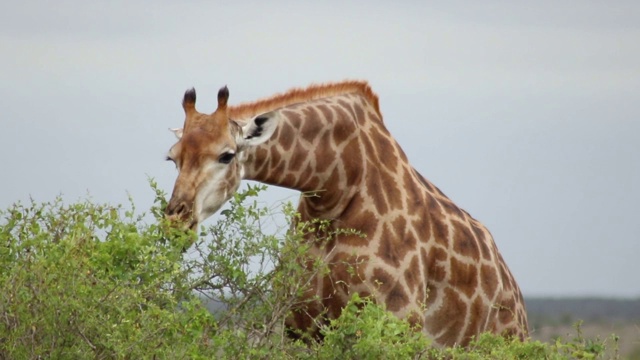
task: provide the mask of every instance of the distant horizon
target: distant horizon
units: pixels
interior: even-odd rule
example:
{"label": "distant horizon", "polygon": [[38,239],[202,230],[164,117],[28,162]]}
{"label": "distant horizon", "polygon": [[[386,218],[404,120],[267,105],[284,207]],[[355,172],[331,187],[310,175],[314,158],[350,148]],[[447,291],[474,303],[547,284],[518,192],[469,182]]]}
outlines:
{"label": "distant horizon", "polygon": [[553,300],[557,299],[560,300],[583,299],[603,300],[628,301],[640,301],[640,295],[634,296],[627,296],[605,295],[563,295],[561,294],[544,296],[546,295],[529,295],[523,292],[523,296],[525,300],[530,299],[548,299]]}

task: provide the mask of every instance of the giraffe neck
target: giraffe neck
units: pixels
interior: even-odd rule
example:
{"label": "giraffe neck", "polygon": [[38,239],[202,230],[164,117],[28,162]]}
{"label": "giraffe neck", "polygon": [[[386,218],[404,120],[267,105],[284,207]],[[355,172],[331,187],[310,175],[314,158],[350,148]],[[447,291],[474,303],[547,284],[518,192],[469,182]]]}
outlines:
{"label": "giraffe neck", "polygon": [[[330,218],[339,215],[349,202],[360,184],[366,163],[360,138],[363,129],[361,125],[371,121],[366,117],[376,116],[376,120],[380,121],[377,111],[364,97],[356,93],[350,93],[287,106],[279,110],[282,116],[278,128],[270,140],[259,146],[247,150],[247,159],[244,166],[244,178],[300,191],[304,194],[301,205],[311,217]],[[351,113],[356,112],[356,121]]]}

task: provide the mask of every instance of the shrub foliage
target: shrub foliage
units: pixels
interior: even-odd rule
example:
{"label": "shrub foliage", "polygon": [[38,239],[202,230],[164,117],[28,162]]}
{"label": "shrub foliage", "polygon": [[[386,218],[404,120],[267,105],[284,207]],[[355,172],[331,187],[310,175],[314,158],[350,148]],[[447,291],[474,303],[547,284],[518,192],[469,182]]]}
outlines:
{"label": "shrub foliage", "polygon": [[[94,203],[86,200],[68,205],[60,199],[46,203],[15,204],[0,213],[0,359],[70,358],[75,359],[197,359],[201,358],[336,359],[538,359],[595,358],[604,354],[603,342],[577,338],[571,341],[552,344],[512,341],[491,335],[482,335],[467,349],[434,349],[423,335],[370,300],[354,296],[340,317],[321,327],[323,343],[294,341],[286,338],[284,322],[291,309],[301,305],[299,297],[316,274],[328,271],[329,264],[307,256],[309,246],[302,237],[310,231],[328,238],[334,235],[323,222],[299,223],[286,231],[278,231],[271,209],[259,206],[254,197],[265,187],[249,187],[236,195],[216,223],[198,234],[175,230],[164,222],[162,214],[166,196],[151,182],[157,200],[147,214],[137,214],[132,201],[128,207]],[[288,223],[297,216],[290,203],[279,211]],[[314,266],[302,268],[304,261]]]}

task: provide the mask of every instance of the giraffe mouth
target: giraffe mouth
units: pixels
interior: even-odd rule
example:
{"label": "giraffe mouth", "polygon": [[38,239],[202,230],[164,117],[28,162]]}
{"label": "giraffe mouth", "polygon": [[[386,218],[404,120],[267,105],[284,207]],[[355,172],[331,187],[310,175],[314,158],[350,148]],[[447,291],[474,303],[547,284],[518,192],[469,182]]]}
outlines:
{"label": "giraffe mouth", "polygon": [[188,225],[188,229],[194,231],[196,231],[198,227],[198,221],[195,219],[191,219]]}
{"label": "giraffe mouth", "polygon": [[189,230],[196,231],[198,227],[198,221],[194,217],[182,218],[177,215],[170,215],[165,217],[169,220],[171,227],[177,228],[185,230]]}

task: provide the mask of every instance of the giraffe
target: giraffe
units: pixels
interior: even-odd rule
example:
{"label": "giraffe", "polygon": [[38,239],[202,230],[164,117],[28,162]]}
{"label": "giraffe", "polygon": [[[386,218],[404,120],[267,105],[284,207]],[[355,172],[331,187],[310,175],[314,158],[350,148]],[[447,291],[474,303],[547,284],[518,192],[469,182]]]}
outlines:
{"label": "giraffe", "polygon": [[343,81],[294,89],[261,100],[227,107],[229,92],[226,86],[218,91],[218,107],[211,115],[195,111],[196,94],[194,89],[186,90],[182,104],[186,115],[183,129],[173,129],[179,140],[169,151],[167,159],[175,162],[179,172],[166,212],[168,219],[177,219],[191,229],[216,212],[236,191],[243,178],[306,192],[315,192],[315,196],[301,196],[298,208],[300,220],[325,219],[336,229],[354,229],[363,234],[339,234],[322,246],[314,244],[311,249],[314,254],[325,257],[330,270],[328,275],[318,275],[305,297],[317,296],[306,308],[296,310],[287,321],[288,328],[318,336],[318,319],[336,318],[353,292],[372,297],[395,315],[417,326],[439,346],[467,345],[474,336],[485,331],[523,339],[529,335],[524,302],[519,287],[498,250],[490,233],[482,224],[456,205],[411,166],[405,154],[384,125],[377,96],[365,81]]}

